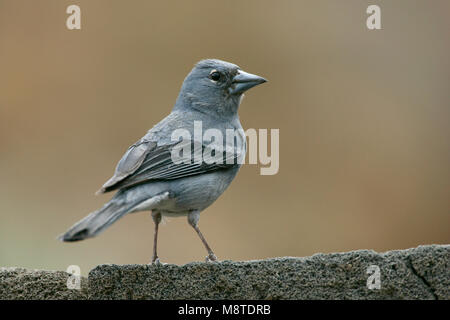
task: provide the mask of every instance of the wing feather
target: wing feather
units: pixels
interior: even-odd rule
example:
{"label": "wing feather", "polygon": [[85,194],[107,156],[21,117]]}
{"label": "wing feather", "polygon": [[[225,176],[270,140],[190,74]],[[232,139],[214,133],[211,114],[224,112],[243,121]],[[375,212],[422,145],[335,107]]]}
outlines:
{"label": "wing feather", "polygon": [[135,172],[142,164],[146,157],[148,153],[156,147],[156,143],[151,141],[142,139],[131,146],[129,148],[123,156],[119,162],[116,168],[114,175],[103,185],[101,189],[97,191],[97,194],[106,192],[110,189],[113,190],[115,185]]}
{"label": "wing feather", "polygon": [[[222,152],[223,163],[208,163],[210,159],[204,159],[200,164],[193,161],[186,163],[174,163],[172,159],[172,150],[174,146],[179,144],[179,142],[158,146],[152,142],[142,142],[132,146],[127,152],[119,163],[117,167],[115,175],[106,183],[100,191],[105,192],[128,187],[153,180],[172,180],[217,170],[222,170],[233,167],[238,166],[237,156],[235,152],[228,153],[223,150],[215,152]],[[202,152],[207,147],[202,144]],[[234,161],[227,161],[227,157]]]}

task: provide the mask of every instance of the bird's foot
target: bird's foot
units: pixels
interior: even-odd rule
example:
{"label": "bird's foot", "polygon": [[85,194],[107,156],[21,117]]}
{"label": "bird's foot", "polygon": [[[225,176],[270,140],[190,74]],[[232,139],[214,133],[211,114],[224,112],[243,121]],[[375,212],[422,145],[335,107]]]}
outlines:
{"label": "bird's foot", "polygon": [[214,253],[212,253],[207,256],[206,257],[205,261],[208,262],[218,262],[218,260]]}
{"label": "bird's foot", "polygon": [[160,266],[166,265],[166,263],[161,262],[159,258],[160,257],[156,257],[152,259],[151,265]]}

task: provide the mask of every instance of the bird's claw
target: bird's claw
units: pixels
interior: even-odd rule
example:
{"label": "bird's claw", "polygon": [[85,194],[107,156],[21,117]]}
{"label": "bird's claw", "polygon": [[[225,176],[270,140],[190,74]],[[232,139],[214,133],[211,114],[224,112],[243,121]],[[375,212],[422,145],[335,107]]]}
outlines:
{"label": "bird's claw", "polygon": [[209,254],[208,257],[207,255],[205,261],[208,262],[217,262],[218,260],[216,256],[214,255],[216,254],[211,253],[213,254]]}
{"label": "bird's claw", "polygon": [[160,266],[162,266],[166,264],[166,263],[161,262],[158,256],[156,259],[152,259],[152,261],[151,265]]}

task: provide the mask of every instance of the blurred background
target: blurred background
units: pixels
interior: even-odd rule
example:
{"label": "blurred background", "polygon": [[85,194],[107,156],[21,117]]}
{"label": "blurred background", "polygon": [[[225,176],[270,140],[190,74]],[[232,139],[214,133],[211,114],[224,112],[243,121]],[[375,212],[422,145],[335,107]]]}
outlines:
{"label": "blurred background", "polygon": [[[260,176],[259,165],[245,165],[225,194],[202,214],[200,226],[219,259],[244,260],[283,256],[307,256],[316,253],[368,249],[380,251],[413,247],[421,244],[450,243],[450,122],[450,72],[449,1],[313,1],[76,1],[48,0],[36,1],[0,0],[0,266],[20,266],[30,268],[64,270],[70,265],[79,265],[85,276],[93,266],[104,263],[141,264],[150,262],[153,237],[153,223],[147,211],[127,216],[96,238],[76,243],[61,243],[55,238],[77,221],[106,202],[112,195],[94,196],[94,192],[111,176],[124,151],[171,110],[183,80],[196,62],[204,58],[219,58],[237,64],[247,71],[266,77],[269,82],[248,92],[239,111],[244,128],[280,128],[280,170],[276,176]],[[172,218],[160,229],[159,252],[162,261],[179,264],[203,260],[207,252],[185,218]],[[366,9],[369,4],[380,4],[382,30],[368,30]],[[68,31],[66,7],[75,3],[81,7],[81,30]]]}

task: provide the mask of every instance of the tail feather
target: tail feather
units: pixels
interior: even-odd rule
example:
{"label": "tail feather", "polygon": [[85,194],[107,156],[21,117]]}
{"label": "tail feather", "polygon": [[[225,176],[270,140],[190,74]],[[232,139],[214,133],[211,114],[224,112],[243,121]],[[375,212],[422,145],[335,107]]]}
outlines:
{"label": "tail feather", "polygon": [[59,240],[66,242],[78,241],[93,237],[99,234],[112,224],[131,210],[136,204],[125,204],[116,197],[114,197],[100,209],[91,213],[71,227],[66,233],[58,237]]}

